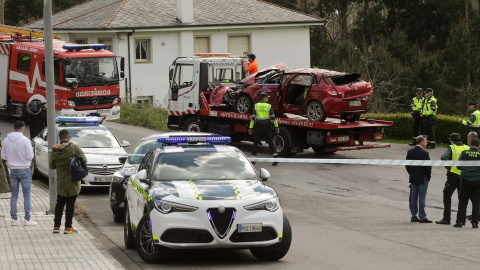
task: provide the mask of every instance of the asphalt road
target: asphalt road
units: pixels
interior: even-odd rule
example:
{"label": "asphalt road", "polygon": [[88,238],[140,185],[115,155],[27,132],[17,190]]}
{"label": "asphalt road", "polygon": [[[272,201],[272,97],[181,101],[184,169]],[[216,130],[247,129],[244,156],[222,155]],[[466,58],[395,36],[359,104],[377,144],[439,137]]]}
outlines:
{"label": "asphalt road", "polygon": [[[125,250],[123,243],[123,226],[113,222],[108,197],[108,188],[84,189],[78,199],[78,206],[87,216],[83,221],[91,223],[88,227],[127,269],[189,268],[230,269],[433,269],[478,269],[480,258],[478,247],[480,240],[480,230],[472,229],[469,223],[461,229],[443,225],[411,223],[408,207],[408,176],[403,166],[377,166],[326,164],[304,164],[280,163],[276,168],[266,163],[257,163],[257,169],[263,167],[270,171],[271,177],[267,183],[279,193],[283,209],[293,228],[293,241],[289,253],[279,262],[258,262],[247,250],[223,250],[177,251],[167,263],[155,265],[144,263],[134,250]],[[319,156],[310,151],[297,155],[298,158],[353,158],[404,159],[408,145],[392,145],[391,148],[341,152]],[[446,172],[444,168],[436,167],[427,194],[427,217],[432,220],[441,220],[443,210],[442,193]],[[155,131],[112,123],[106,123],[120,140],[127,140],[133,147],[139,139]],[[4,118],[0,118],[0,130],[4,137],[14,121]],[[444,149],[429,150],[432,159],[439,159]],[[234,144],[248,154],[250,150],[251,143]],[[268,149],[263,145],[258,157],[267,157]],[[456,210],[456,198],[452,198],[454,202],[452,209]],[[453,220],[457,213],[452,213]]]}

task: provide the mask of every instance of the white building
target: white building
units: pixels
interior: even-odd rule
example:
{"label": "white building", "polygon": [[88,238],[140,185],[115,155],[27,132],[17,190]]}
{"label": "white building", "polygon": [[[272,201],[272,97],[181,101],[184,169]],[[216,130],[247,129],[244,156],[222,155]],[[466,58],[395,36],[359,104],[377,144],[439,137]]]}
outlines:
{"label": "white building", "polygon": [[[234,56],[242,56],[244,52],[255,53],[260,69],[282,62],[286,63],[289,68],[302,67],[310,67],[310,26],[326,24],[325,20],[264,2],[259,0],[92,0],[85,3],[55,14],[53,18],[53,31],[61,36],[63,40],[78,43],[103,43],[117,55],[125,57],[127,80],[121,83],[122,97],[126,97],[126,89],[131,89],[132,102],[150,102],[157,105],[164,105],[168,91],[168,70],[173,60],[180,56],[190,56],[200,52],[230,53]],[[24,26],[33,29],[43,29],[43,19]]]}

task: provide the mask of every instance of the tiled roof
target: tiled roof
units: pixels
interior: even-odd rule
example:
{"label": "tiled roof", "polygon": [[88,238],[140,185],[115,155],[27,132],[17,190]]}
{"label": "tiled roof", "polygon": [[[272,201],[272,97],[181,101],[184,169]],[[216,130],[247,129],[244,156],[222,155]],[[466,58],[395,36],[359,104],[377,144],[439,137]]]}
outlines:
{"label": "tiled roof", "polygon": [[[180,27],[185,25],[198,27],[212,25],[222,26],[227,25],[310,23],[315,24],[325,22],[325,20],[264,2],[259,0],[194,0],[194,24],[184,24],[177,20],[177,0],[92,0],[53,15],[53,30],[98,29],[117,29],[150,28]],[[24,26],[30,28],[43,28],[43,19]]]}

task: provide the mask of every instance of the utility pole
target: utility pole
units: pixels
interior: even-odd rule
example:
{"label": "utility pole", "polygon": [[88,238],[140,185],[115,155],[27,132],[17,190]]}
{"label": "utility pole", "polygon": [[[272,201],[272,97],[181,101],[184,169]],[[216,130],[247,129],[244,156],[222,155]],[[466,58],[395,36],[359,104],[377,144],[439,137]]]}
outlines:
{"label": "utility pole", "polygon": [[[45,54],[45,72],[46,84],[47,114],[48,144],[48,159],[50,159],[52,148],[56,141],[55,116],[55,100],[54,77],[53,48],[52,11],[52,0],[44,0],[44,8],[43,12],[44,20],[44,32]],[[49,214],[53,214],[55,209],[57,193],[56,184],[56,175],[54,170],[49,169],[49,183],[50,205]]]}

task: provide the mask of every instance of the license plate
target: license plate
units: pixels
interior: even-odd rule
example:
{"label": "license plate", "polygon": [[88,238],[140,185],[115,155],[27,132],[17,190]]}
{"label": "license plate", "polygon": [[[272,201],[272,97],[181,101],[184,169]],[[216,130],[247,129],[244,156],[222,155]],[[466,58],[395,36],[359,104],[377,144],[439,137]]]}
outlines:
{"label": "license plate", "polygon": [[99,111],[100,115],[108,115],[110,112],[110,110],[108,109],[100,109]]}
{"label": "license plate", "polygon": [[98,177],[94,177],[94,182],[111,182],[113,180],[113,176],[96,176]]}
{"label": "license plate", "polygon": [[348,141],[349,140],[349,136],[341,136],[343,137],[338,137],[338,141]]}
{"label": "license plate", "polygon": [[360,100],[357,100],[353,101],[349,101],[349,106],[361,106],[361,101]]}
{"label": "license plate", "polygon": [[238,231],[239,233],[256,232],[261,232],[262,230],[262,224],[260,223],[256,223],[254,224],[238,224]]}

